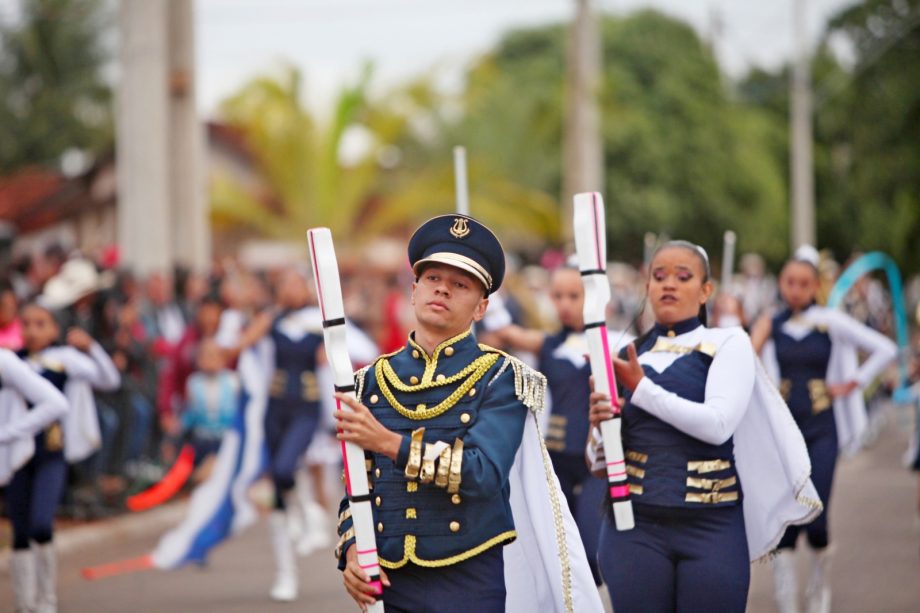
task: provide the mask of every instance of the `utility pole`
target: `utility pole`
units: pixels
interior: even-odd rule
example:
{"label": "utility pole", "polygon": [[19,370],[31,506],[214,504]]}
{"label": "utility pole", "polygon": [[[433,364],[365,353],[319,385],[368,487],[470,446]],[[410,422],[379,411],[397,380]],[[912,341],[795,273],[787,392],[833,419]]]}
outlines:
{"label": "utility pole", "polygon": [[807,0],[793,0],[794,16],[795,59],[791,77],[790,130],[791,196],[791,252],[803,244],[816,245],[813,153],[813,108],[810,71],[810,57],[805,20],[807,7]]}
{"label": "utility pole", "polygon": [[562,184],[562,237],[564,242],[572,242],[573,198],[576,193],[591,191],[603,192],[603,154],[600,130],[600,117],[597,98],[601,79],[601,51],[596,14],[591,7],[591,0],[575,0],[576,8],[575,18],[570,31],[567,65],[566,112],[564,130],[564,152]]}

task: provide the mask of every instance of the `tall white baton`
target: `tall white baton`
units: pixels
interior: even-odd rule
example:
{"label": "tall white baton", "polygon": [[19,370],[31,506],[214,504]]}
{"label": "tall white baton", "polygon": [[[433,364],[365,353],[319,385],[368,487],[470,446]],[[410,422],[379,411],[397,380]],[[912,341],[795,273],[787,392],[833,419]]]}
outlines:
{"label": "tall white baton", "polygon": [[730,230],[724,232],[723,241],[723,257],[721,275],[720,292],[729,292],[731,288],[734,264],[734,260],[736,240],[736,234]]}
{"label": "tall white baton", "polygon": [[[338,392],[355,395],[355,382],[351,361],[347,350],[345,320],[340,278],[331,232],[328,228],[316,228],[308,230],[308,242],[316,289],[322,315],[325,352],[334,377],[335,388]],[[373,527],[373,516],[365,463],[364,451],[356,444],[342,441],[342,454],[345,468],[346,488],[356,541],[357,562],[370,577],[371,583],[377,590],[377,602],[366,609],[373,613],[384,613],[382,598],[383,587],[380,578],[380,569]],[[341,402],[337,401],[337,408],[343,408]]]}
{"label": "tall white baton", "polygon": [[574,195],[574,231],[577,255],[585,293],[584,310],[585,332],[588,344],[591,369],[594,381],[594,391],[608,395],[614,412],[614,417],[601,423],[601,431],[605,453],[608,483],[616,527],[620,531],[634,528],[634,517],[629,495],[624,453],[621,438],[621,407],[619,403],[611,357],[605,313],[611,294],[609,283],[606,273],[606,231],[603,199],[599,193],[591,192]]}
{"label": "tall white baton", "polygon": [[466,149],[461,146],[456,146],[453,150],[454,160],[456,203],[456,213],[469,216],[470,212],[468,193],[467,168]]}

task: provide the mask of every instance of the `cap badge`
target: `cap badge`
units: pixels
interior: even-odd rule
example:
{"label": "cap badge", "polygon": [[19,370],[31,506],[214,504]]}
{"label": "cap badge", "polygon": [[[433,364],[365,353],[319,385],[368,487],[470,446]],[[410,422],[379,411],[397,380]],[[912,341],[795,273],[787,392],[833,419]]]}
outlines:
{"label": "cap badge", "polygon": [[450,234],[459,239],[466,237],[470,232],[467,219],[462,217],[456,217],[450,230]]}

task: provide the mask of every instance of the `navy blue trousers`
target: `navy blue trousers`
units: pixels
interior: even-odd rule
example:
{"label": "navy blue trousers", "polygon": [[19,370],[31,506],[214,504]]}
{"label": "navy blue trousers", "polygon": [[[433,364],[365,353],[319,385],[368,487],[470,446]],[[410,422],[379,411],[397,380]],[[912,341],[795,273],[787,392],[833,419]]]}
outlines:
{"label": "navy blue trousers", "polygon": [[605,481],[592,475],[586,465],[584,456],[554,452],[549,452],[562,491],[566,498],[571,513],[577,524],[595,582],[598,586],[602,583],[597,565],[597,549],[601,523],[603,519],[606,489]]}
{"label": "navy blue trousers", "polygon": [[454,565],[437,568],[421,567],[410,563],[398,569],[385,570],[392,585],[384,590],[385,613],[466,613],[472,611],[479,613],[504,613],[506,595],[502,546],[495,546],[474,557]]}
{"label": "navy blue trousers", "polygon": [[270,400],[265,419],[265,432],[269,455],[270,472],[275,488],[275,509],[285,509],[284,494],[295,486],[295,472],[302,457],[313,438],[319,421],[319,403],[310,403],[279,400]]}
{"label": "navy blue trousers", "polygon": [[66,479],[67,467],[62,451],[47,451],[45,444],[45,435],[42,431],[35,438],[35,452],[32,458],[14,474],[7,488],[7,506],[13,530],[13,549],[18,550],[28,549],[31,541],[41,544],[50,543],[53,537],[53,520],[62,495]]}
{"label": "navy blue trousers", "polygon": [[607,514],[601,528],[598,558],[601,573],[608,587],[612,604],[616,613],[642,613],[699,612],[742,613],[745,609],[750,579],[750,565],[742,506],[701,509],[668,508],[634,504],[636,528],[626,531],[617,531],[611,516]]}
{"label": "navy blue trousers", "polygon": [[826,548],[829,543],[828,518],[828,511],[838,452],[838,438],[835,426],[819,432],[809,432],[808,429],[802,429],[812,467],[811,479],[816,489],[824,508],[820,515],[814,519],[811,523],[804,526],[789,526],[777,547],[781,548],[794,548],[800,532],[804,529],[810,546],[814,549]]}

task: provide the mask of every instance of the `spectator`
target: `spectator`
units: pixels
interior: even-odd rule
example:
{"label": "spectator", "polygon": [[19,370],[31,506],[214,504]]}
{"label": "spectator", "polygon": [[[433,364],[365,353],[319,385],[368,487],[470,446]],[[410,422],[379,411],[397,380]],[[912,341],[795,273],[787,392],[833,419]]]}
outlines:
{"label": "spectator", "polygon": [[155,354],[160,357],[168,355],[173,346],[181,339],[185,329],[185,320],[179,307],[174,298],[171,286],[165,275],[158,273],[154,273],[149,276],[146,285],[146,300],[141,309],[141,317],[149,337],[153,339]]}
{"label": "spectator", "polygon": [[0,347],[16,351],[23,346],[21,323],[18,316],[18,300],[12,285],[6,281],[1,281],[0,286]]}
{"label": "spectator", "polygon": [[206,296],[198,306],[194,319],[170,354],[158,386],[157,405],[162,430],[169,434],[178,434],[178,410],[186,404],[186,381],[195,369],[197,354],[201,342],[216,335],[222,315],[223,309],[221,301],[215,296]]}
{"label": "spectator", "polygon": [[231,427],[238,407],[240,384],[236,374],[226,368],[226,360],[223,349],[210,337],[200,342],[196,363],[198,371],[189,376],[186,384],[185,409],[181,416],[182,429],[195,450],[195,462],[198,466],[209,456],[214,455],[218,450],[224,431]]}

